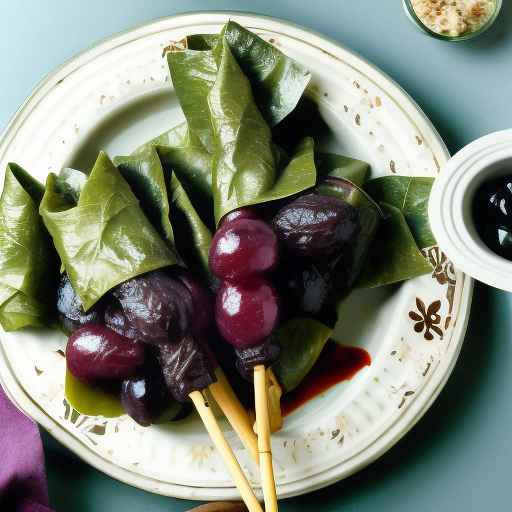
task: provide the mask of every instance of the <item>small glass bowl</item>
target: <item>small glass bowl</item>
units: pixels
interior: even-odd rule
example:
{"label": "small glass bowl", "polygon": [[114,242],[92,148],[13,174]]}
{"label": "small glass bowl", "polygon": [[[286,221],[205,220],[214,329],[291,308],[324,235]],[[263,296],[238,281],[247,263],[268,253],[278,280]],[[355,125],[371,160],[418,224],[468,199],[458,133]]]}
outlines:
{"label": "small glass bowl", "polygon": [[416,14],[412,4],[411,0],[403,0],[404,9],[408,17],[421,31],[434,38],[451,42],[457,42],[472,39],[480,35],[493,25],[499,14],[502,6],[502,0],[495,0],[496,6],[494,13],[489,18],[485,24],[479,30],[467,32],[459,36],[453,36],[440,34],[429,29]]}

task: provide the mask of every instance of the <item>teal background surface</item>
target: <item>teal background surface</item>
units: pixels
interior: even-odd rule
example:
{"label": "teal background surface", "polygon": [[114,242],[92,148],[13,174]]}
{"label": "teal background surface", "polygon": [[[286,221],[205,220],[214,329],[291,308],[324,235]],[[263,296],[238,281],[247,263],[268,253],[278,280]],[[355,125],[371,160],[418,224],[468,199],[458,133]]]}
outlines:
{"label": "teal background surface", "polygon": [[[284,18],[323,33],[361,54],[389,74],[412,95],[437,127],[452,153],[476,138],[493,131],[512,127],[512,2],[505,0],[500,18],[488,33],[473,41],[455,44],[434,40],[424,35],[405,17],[400,0],[94,0],[81,1],[57,0],[0,0],[0,46],[2,53],[0,72],[0,128],[4,127],[17,108],[43,76],[76,53],[112,34],[156,18],[193,10],[244,10]],[[512,300],[509,294],[477,284],[467,337],[459,362],[444,391],[428,413],[410,433],[380,460],[351,478],[316,493],[282,502],[280,509],[285,512],[313,510],[355,512],[377,511],[438,512],[511,511],[512,441]],[[44,434],[51,501],[57,512],[180,511],[190,509],[195,503],[156,496],[119,483],[87,466]]]}

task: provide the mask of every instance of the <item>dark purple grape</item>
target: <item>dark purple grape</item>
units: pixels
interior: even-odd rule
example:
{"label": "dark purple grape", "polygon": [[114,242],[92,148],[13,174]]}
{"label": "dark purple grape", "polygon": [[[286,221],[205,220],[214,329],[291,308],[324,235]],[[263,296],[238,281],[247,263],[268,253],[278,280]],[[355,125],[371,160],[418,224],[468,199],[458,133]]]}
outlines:
{"label": "dark purple grape", "polygon": [[330,326],[334,326],[337,320],[336,306],[349,290],[347,270],[351,266],[344,261],[338,260],[328,261],[321,265],[309,262],[298,262],[283,269],[279,276],[278,285],[281,294],[287,298],[286,305],[288,314],[300,312],[318,319]]}
{"label": "dark purple grape", "polygon": [[66,360],[69,371],[79,380],[86,383],[92,383],[104,381],[113,381],[126,379],[134,375],[144,362],[145,358],[145,352],[142,344],[119,335],[107,327],[97,324],[92,324],[81,327],[69,337],[66,350]]}
{"label": "dark purple grape", "polygon": [[283,277],[285,277],[288,297],[293,298],[297,308],[302,312],[312,315],[318,314],[321,310],[330,292],[330,284],[325,274],[314,264],[300,266],[292,266],[283,273]]}
{"label": "dark purple grape", "polygon": [[179,342],[163,344],[159,347],[159,352],[158,357],[167,387],[175,399],[180,402],[187,402],[189,395],[192,391],[201,390],[206,388],[215,381],[214,370],[209,356],[204,349],[201,343],[191,336],[185,336]]}
{"label": "dark purple grape", "polygon": [[228,213],[222,218],[219,224],[219,228],[223,226],[224,224],[229,223],[235,220],[241,219],[245,219],[260,220],[262,217],[258,209],[255,207],[248,206],[250,207],[245,207],[239,208]]}
{"label": "dark purple grape", "polygon": [[112,299],[105,309],[104,318],[105,325],[120,335],[130,339],[138,339],[140,333],[130,325],[120,305],[116,299]]}
{"label": "dark purple grape", "polygon": [[254,368],[255,366],[262,365],[269,367],[278,359],[280,352],[280,347],[276,340],[271,337],[263,343],[244,349],[235,349],[237,357],[236,362],[236,367],[241,376],[249,381],[253,381]]}
{"label": "dark purple grape", "polygon": [[270,271],[276,267],[278,260],[278,250],[277,237],[271,228],[264,222],[260,220],[244,219],[238,219],[223,225],[216,233],[212,241],[209,256],[209,263],[211,271],[219,278],[238,281],[248,277]]}
{"label": "dark purple grape", "polygon": [[203,336],[208,334],[212,327],[214,322],[213,297],[210,291],[204,286],[189,272],[184,270],[177,274],[177,279],[187,288],[191,295],[193,309],[191,329],[194,334],[198,336]]}
{"label": "dark purple grape", "polygon": [[172,277],[161,271],[155,271],[131,279],[119,285],[113,290],[113,294],[120,304],[123,312],[132,329],[138,333],[137,338],[148,343],[159,344],[180,339],[188,332],[193,314],[193,307],[191,294],[185,285],[177,279]]}
{"label": "dark purple grape", "polygon": [[279,303],[277,293],[273,286],[266,279],[259,277],[254,277],[242,283],[234,283],[224,282],[217,295],[215,315],[218,328],[223,338],[238,349],[251,347],[261,342],[270,335],[277,325],[279,314]]}
{"label": "dark purple grape", "polygon": [[290,255],[315,260],[331,257],[344,247],[353,244],[360,230],[360,225],[358,211],[350,204],[334,197],[314,194],[308,194],[299,197],[282,208],[273,219],[273,227],[279,239]]}
{"label": "dark purple grape", "polygon": [[57,290],[57,309],[61,324],[65,332],[69,334],[85,324],[94,323],[101,323],[102,319],[103,309],[101,304],[97,304],[86,312],[84,310],[80,299],[75,292],[69,279],[66,273],[62,273]]}
{"label": "dark purple grape", "polygon": [[125,412],[133,418],[138,423],[143,426],[149,426],[158,419],[173,400],[166,386],[162,371],[157,361],[153,361],[155,363],[146,365],[143,371],[136,376],[123,381],[121,388],[121,401]]}

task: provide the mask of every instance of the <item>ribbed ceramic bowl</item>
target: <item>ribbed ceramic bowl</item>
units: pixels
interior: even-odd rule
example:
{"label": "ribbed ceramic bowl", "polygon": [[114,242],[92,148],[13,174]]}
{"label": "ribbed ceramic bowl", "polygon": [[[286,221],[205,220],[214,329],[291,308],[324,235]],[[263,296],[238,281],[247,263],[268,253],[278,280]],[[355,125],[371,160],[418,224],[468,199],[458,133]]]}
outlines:
{"label": "ribbed ceramic bowl", "polygon": [[444,251],[457,266],[478,280],[505,291],[512,291],[512,263],[496,254],[486,246],[477,233],[473,211],[473,200],[476,192],[483,183],[512,173],[512,129],[490,134],[474,141],[460,151],[448,162],[439,178],[434,185],[429,203],[429,215],[431,226],[437,241]]}
{"label": "ribbed ceramic bowl", "polygon": [[[162,56],[165,47],[191,33],[217,32],[228,17],[240,22],[310,68],[314,78],[307,94],[316,100],[332,135],[321,146],[369,161],[375,176],[393,173],[420,176],[436,176],[448,156],[444,144],[430,122],[411,99],[385,75],[352,52],[319,35],[286,22],[255,15],[204,12],[162,19],[110,38],[69,61],[43,81],[13,118],[0,141],[0,169],[9,161],[17,161],[43,181],[48,171],[67,166],[89,169],[100,148],[112,155],[127,153],[183,119]],[[329,390],[286,418],[283,430],[273,436],[273,449],[279,496],[286,497],[311,491],[344,478],[373,461],[400,439],[423,415],[443,387],[455,363],[462,344],[471,301],[472,281],[456,270],[436,246],[424,251],[434,267],[433,273],[396,287],[355,293],[340,312],[342,320],[335,335],[341,342],[366,348],[374,362],[351,379]],[[115,478],[150,491],[178,497],[207,500],[237,497],[237,492],[200,422],[195,417],[173,425],[142,428],[126,416],[114,419],[84,416],[72,409],[64,397],[65,338],[57,332],[36,330],[0,335],[0,379],[11,398],[49,432],[87,462]],[[225,424],[226,435],[253,484],[258,487],[258,473],[238,440]]]}

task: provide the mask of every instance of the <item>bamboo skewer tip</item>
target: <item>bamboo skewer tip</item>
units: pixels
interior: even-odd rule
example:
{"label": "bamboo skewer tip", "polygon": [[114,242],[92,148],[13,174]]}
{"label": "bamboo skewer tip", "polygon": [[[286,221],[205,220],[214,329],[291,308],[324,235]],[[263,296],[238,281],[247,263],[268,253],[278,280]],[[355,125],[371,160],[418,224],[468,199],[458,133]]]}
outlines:
{"label": "bamboo skewer tip", "polygon": [[192,391],[189,395],[201,418],[215,446],[222,457],[224,462],[228,468],[245,504],[250,512],[263,512],[262,508],[253,491],[234,454],[230,446],[227,442],[211,409],[203,394],[199,391]]}
{"label": "bamboo skewer tip", "polygon": [[248,451],[255,463],[259,465],[258,449],[257,438],[252,427],[252,422],[246,410],[240,402],[220,366],[215,372],[217,381],[210,385],[208,388],[220,408]]}
{"label": "bamboo skewer tip", "polygon": [[261,483],[264,499],[266,512],[277,512],[278,508],[276,491],[272,460],[270,423],[267,390],[267,377],[264,365],[259,365],[254,368],[254,383],[255,399],[256,421],[258,437],[258,447],[260,466]]}

